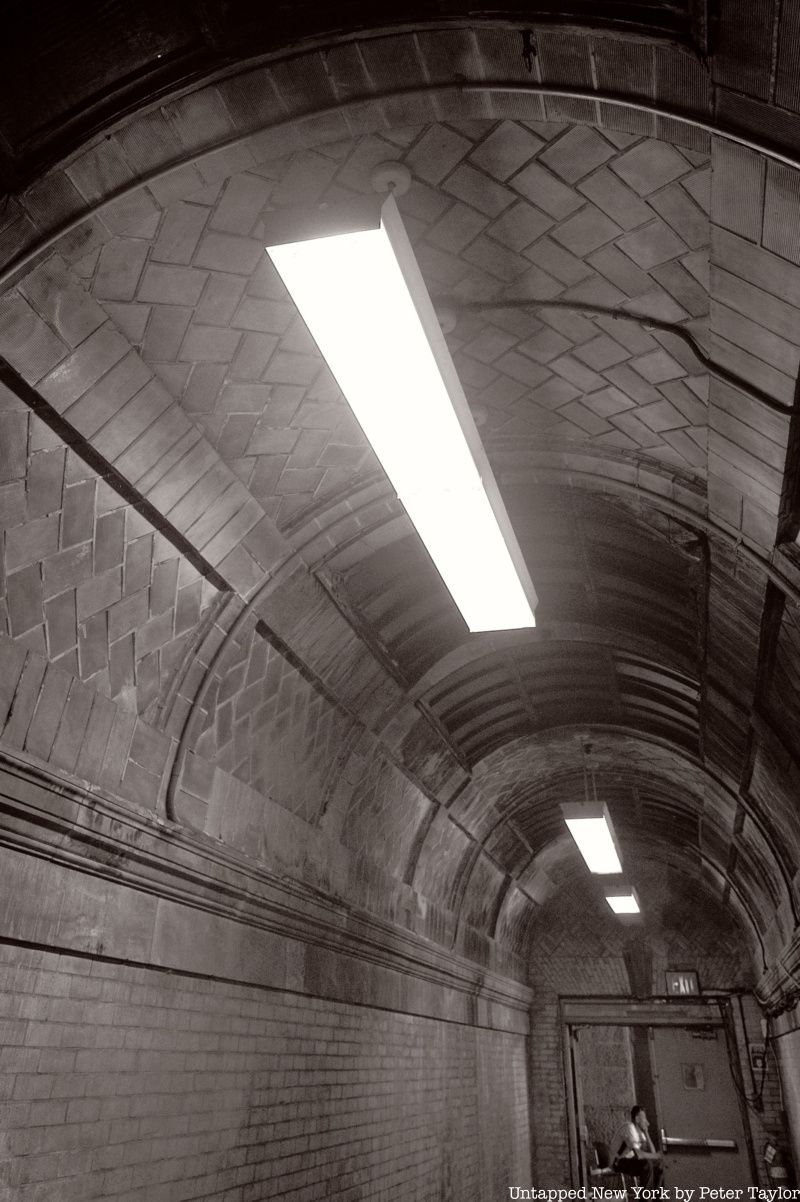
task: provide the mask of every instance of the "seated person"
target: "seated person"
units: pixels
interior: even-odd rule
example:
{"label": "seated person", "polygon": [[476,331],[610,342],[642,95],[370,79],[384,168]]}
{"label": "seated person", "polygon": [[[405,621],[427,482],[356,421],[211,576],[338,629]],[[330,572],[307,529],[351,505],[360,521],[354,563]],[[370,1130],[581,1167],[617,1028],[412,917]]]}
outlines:
{"label": "seated person", "polygon": [[615,1145],[614,1169],[627,1177],[635,1178],[636,1184],[647,1187],[655,1187],[661,1185],[663,1180],[663,1168],[661,1154],[656,1151],[649,1135],[649,1125],[645,1110],[639,1105],[635,1105],[630,1111],[630,1121],[624,1125],[617,1138]]}

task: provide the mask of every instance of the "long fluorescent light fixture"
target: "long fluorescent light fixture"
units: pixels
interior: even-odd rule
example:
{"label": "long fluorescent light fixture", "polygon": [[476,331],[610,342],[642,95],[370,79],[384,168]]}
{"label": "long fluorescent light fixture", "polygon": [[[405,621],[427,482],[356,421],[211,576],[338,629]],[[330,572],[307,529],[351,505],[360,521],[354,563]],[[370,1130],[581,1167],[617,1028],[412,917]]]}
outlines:
{"label": "long fluorescent light fixture", "polygon": [[616,842],[607,808],[604,804],[592,802],[561,805],[566,824],[582,856],[591,872],[598,874],[621,874],[622,868]]}
{"label": "long fluorescent light fixture", "polygon": [[610,894],[606,892],[606,900],[612,911],[618,915],[625,915],[640,914],[640,909],[636,893],[632,889],[624,892]]}
{"label": "long fluorescent light fixture", "polygon": [[376,200],[371,221],[350,222],[341,233],[326,211],[291,240],[275,239],[266,249],[471,631],[501,630],[535,626],[536,595],[394,198],[388,197],[379,208]]}

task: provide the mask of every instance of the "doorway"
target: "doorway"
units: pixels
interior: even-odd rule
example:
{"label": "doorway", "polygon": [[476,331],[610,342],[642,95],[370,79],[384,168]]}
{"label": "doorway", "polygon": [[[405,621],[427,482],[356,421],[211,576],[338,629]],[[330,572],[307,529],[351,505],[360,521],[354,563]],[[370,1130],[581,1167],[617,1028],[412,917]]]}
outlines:
{"label": "doorway", "polygon": [[741,1187],[755,1182],[750,1135],[731,1069],[731,1050],[720,1006],[680,1007],[631,1005],[620,1002],[616,1011],[605,1002],[593,1018],[590,1003],[567,1003],[565,1032],[571,1114],[570,1118],[575,1184],[592,1185],[589,1171],[595,1160],[595,1149],[603,1146],[612,1160],[618,1149],[620,1132],[634,1102],[644,1106],[650,1120],[650,1135],[664,1157],[665,1183],[671,1187]]}

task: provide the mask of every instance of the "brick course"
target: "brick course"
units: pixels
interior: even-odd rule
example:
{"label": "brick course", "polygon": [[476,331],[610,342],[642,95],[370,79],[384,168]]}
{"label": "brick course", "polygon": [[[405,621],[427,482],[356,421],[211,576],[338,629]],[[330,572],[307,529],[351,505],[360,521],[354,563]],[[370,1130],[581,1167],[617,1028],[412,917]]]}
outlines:
{"label": "brick course", "polygon": [[446,1196],[481,1202],[529,1179],[525,1039],[520,1036],[208,980],[6,946],[0,949],[0,972],[4,1043],[0,1056],[0,1090],[3,1130],[2,1202],[39,1202],[47,1196],[73,1202],[96,1196],[127,1202],[168,1202],[205,1197],[247,1202],[263,1199],[414,1202]]}

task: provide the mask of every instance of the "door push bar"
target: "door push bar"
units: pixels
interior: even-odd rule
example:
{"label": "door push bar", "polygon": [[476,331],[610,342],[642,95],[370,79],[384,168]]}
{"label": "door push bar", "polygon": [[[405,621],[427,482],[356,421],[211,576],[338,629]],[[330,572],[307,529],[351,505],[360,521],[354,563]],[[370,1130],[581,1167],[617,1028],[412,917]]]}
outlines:
{"label": "door push bar", "polygon": [[738,1146],[735,1140],[727,1139],[686,1138],[668,1137],[663,1127],[660,1131],[662,1147],[666,1152],[670,1149],[690,1149],[723,1150],[737,1151]]}

